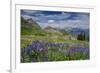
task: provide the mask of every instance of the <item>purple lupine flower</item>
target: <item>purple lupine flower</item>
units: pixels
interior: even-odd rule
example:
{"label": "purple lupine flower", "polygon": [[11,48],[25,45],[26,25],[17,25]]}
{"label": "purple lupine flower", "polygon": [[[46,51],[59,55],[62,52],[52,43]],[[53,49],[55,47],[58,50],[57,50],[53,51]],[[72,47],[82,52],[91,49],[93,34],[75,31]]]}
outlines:
{"label": "purple lupine flower", "polygon": [[67,51],[70,53],[80,52],[83,53],[89,53],[89,48],[77,47],[73,48],[71,48]]}

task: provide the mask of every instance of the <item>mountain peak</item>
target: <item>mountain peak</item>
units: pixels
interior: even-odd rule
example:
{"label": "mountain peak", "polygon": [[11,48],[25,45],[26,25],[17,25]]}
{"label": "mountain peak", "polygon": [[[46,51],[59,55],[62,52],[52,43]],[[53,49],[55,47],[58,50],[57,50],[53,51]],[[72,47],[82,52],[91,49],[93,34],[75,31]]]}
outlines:
{"label": "mountain peak", "polygon": [[30,23],[33,23],[34,22],[32,18],[30,18],[26,20]]}

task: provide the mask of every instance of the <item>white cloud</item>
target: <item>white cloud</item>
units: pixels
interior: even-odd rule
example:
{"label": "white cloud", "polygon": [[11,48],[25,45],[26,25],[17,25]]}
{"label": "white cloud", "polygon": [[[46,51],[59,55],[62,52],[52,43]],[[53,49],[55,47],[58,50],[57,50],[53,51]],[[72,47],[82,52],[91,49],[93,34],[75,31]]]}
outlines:
{"label": "white cloud", "polygon": [[52,19],[59,20],[66,19],[71,16],[70,15],[69,13],[61,13],[63,14],[59,14],[47,15],[43,16],[48,19]]}
{"label": "white cloud", "polygon": [[56,21],[54,20],[48,20],[48,23],[54,23]]}

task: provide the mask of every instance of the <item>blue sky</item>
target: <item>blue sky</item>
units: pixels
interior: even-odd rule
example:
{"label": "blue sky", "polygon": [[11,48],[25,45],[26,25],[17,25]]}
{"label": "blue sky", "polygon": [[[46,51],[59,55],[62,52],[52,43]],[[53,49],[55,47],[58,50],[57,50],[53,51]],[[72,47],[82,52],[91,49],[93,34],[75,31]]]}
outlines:
{"label": "blue sky", "polygon": [[34,10],[36,11],[32,10],[21,10],[21,16],[25,18],[26,19],[27,19],[31,18],[35,21],[43,28],[48,27],[46,26],[56,27],[62,29],[76,28],[85,29],[89,29],[89,17],[90,17],[89,13],[75,12],[65,12],[51,11],[42,11]]}

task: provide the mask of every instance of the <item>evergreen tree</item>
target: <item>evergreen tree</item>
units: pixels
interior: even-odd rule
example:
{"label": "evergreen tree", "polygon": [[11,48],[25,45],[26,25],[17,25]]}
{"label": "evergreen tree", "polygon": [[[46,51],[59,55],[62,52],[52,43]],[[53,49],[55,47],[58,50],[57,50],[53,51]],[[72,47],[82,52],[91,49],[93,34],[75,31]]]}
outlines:
{"label": "evergreen tree", "polygon": [[85,32],[81,32],[79,35],[78,33],[77,40],[82,40],[82,41],[86,40],[86,37]]}

